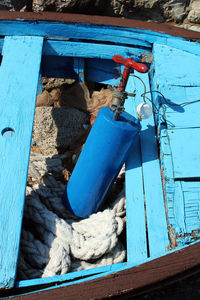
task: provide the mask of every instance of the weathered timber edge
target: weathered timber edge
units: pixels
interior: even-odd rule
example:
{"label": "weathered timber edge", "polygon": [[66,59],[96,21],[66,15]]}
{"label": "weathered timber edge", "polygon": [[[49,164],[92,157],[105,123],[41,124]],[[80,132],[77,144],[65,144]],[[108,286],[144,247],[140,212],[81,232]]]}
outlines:
{"label": "weathered timber edge", "polygon": [[67,299],[101,299],[116,296],[120,296],[124,299],[125,295],[123,294],[134,295],[143,289],[143,293],[148,289],[154,288],[164,282],[172,282],[179,279],[187,273],[200,265],[200,243],[197,243],[188,247],[143,264],[132,268],[96,279],[81,283],[63,287],[59,287],[30,294],[15,297],[12,299],[33,300],[37,298],[38,300]]}
{"label": "weathered timber edge", "polygon": [[191,40],[195,40],[200,42],[200,32],[188,30],[170,25],[162,24],[153,22],[149,22],[138,20],[121,18],[104,16],[86,15],[78,14],[74,14],[50,12],[43,12],[39,13],[29,12],[2,11],[1,11],[0,12],[0,20],[15,20],[38,21],[55,21],[67,23],[84,23],[100,25],[105,25],[122,27],[139,29],[144,30],[149,30],[157,32],[161,32],[167,34],[182,37]]}

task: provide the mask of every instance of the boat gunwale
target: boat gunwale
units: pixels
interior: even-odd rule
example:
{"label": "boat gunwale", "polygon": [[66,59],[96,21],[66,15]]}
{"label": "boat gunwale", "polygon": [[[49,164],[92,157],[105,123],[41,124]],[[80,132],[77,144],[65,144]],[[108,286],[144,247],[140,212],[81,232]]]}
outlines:
{"label": "boat gunwale", "polygon": [[167,34],[178,37],[182,37],[186,39],[198,41],[200,42],[200,32],[189,30],[174,26],[166,24],[153,22],[149,22],[140,20],[115,17],[103,16],[94,15],[72,14],[68,13],[46,12],[42,12],[38,13],[34,12],[4,11],[0,10],[0,21],[6,20],[29,21],[46,21],[68,23],[85,23],[89,24],[98,25],[114,26],[126,28],[131,28],[143,30],[150,30],[154,32],[162,33]]}
{"label": "boat gunwale", "polygon": [[37,298],[38,300],[53,299],[66,299],[66,294],[68,299],[102,299],[115,296],[121,296],[124,300],[127,293],[127,297],[134,296],[151,291],[163,285],[168,285],[184,278],[200,272],[200,258],[199,254],[200,250],[200,242],[196,242],[196,243],[163,256],[144,263],[135,267],[129,268],[110,274],[105,274],[103,277],[100,273],[98,278],[89,277],[87,281],[70,284],[69,282],[60,286],[55,287],[53,286],[44,290],[35,291],[28,294],[23,294],[12,298],[14,299],[31,300]]}

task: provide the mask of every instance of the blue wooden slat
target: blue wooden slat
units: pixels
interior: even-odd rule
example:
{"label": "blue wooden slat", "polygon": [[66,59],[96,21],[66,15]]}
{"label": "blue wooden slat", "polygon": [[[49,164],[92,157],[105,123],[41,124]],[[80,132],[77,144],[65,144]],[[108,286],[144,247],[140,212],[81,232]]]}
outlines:
{"label": "blue wooden slat", "polygon": [[[165,116],[167,120],[167,127],[172,129],[196,127],[200,127],[200,119],[197,113],[200,109],[200,101],[196,102],[193,101],[200,100],[200,87],[183,87],[181,86],[177,87],[173,86],[169,86],[169,88],[165,90],[165,95],[170,101],[175,104],[170,105],[165,105],[165,112],[166,110]],[[173,105],[176,104],[186,103],[180,106]]]}
{"label": "blue wooden slat", "polygon": [[[150,256],[159,256],[165,253],[169,245],[168,232],[167,226],[163,192],[161,178],[161,174],[159,161],[158,156],[158,149],[153,114],[148,120],[142,120],[142,128],[140,136],[141,142],[142,163],[145,194],[146,207],[147,221],[148,232],[149,246]],[[140,95],[144,92],[144,88],[140,81],[136,77],[135,82],[137,94],[135,100],[137,105],[143,101]],[[145,84],[148,92],[150,90],[148,74],[142,74],[136,73],[142,79]]]}
{"label": "blue wooden slat", "polygon": [[[43,289],[37,290],[37,292],[48,290],[52,290],[58,288],[75,284],[88,281],[95,279],[97,279],[103,276],[105,276],[113,274],[116,272],[121,272],[119,271],[127,270],[131,268],[136,266],[138,264],[131,263],[129,264],[117,264],[115,268],[105,272],[106,273],[99,273],[92,276],[87,277],[75,280],[70,282],[66,282],[59,284],[55,286],[48,287]],[[40,281],[40,279],[36,279],[38,280],[30,280],[18,282],[18,286],[21,287],[28,286],[29,281],[30,282],[31,286],[33,281],[38,282]],[[178,250],[181,250],[187,248],[185,247],[189,247],[189,245],[180,245],[182,246],[178,246],[176,249],[169,252],[167,253],[172,253]],[[149,258],[141,260],[139,264],[143,264],[153,259],[154,258]],[[199,242],[200,241],[194,241],[196,242],[191,242],[190,246],[191,245],[193,245]],[[66,276],[67,274],[65,275],[59,275],[59,277]],[[45,280],[49,278],[42,278],[41,280]],[[113,267],[115,267],[114,264]],[[32,294],[34,293],[33,291]]]}
{"label": "blue wooden slat", "polygon": [[[143,30],[128,28],[121,28],[113,26],[108,26],[90,25],[82,23],[78,24],[67,24],[55,22],[47,22],[41,21],[37,22],[21,21],[0,21],[0,35],[30,35],[54,37],[56,38],[59,37],[81,39],[89,39],[113,42],[138,46],[143,47],[151,48],[152,44],[156,42],[159,43],[166,44],[175,48],[181,49],[185,49],[185,51],[198,55],[200,46],[199,43],[191,42],[183,38],[179,37],[175,37],[161,33],[151,31],[147,30]],[[0,43],[1,46],[1,40]]]}
{"label": "blue wooden slat", "polygon": [[85,63],[84,59],[79,58],[75,58],[74,61],[74,70],[77,76],[79,82],[84,82],[85,78],[84,79],[85,75],[84,77],[85,67]]}
{"label": "blue wooden slat", "polygon": [[[169,224],[176,234],[183,237],[177,239],[180,246],[186,242],[193,240],[197,234],[193,231],[198,231],[200,222],[199,213],[199,192],[200,182],[183,182],[184,178],[189,178],[200,177],[200,174],[198,166],[200,161],[198,137],[200,128],[198,128],[200,124],[197,111],[198,112],[200,108],[200,102],[192,103],[192,102],[199,99],[200,85],[199,81],[200,73],[200,61],[199,56],[189,53],[190,49],[178,50],[171,47],[167,49],[167,46],[161,45],[154,45],[153,51],[154,61],[154,76],[153,84],[158,90],[162,92],[167,99],[172,105],[166,104],[164,117],[166,118],[167,129],[162,128],[160,133],[161,159],[164,175]],[[187,102],[187,105],[182,105],[179,107],[173,104],[179,104]],[[193,44],[193,49],[199,49],[199,45]],[[165,64],[166,56],[169,63]],[[194,50],[193,53],[198,54]]]}
{"label": "blue wooden slat", "polygon": [[[115,69],[117,66],[117,64],[113,62],[115,61],[109,60],[90,59],[92,60],[86,60],[85,79],[89,81],[98,82],[104,84],[115,85],[115,86],[119,85],[120,81],[120,79],[119,75]],[[121,71],[121,69],[119,66],[119,71]]]}
{"label": "blue wooden slat", "polygon": [[168,134],[172,153],[172,157],[174,169],[174,178],[177,178],[200,177],[200,172],[199,168],[200,162],[199,139],[200,133],[200,128],[188,128],[190,129],[168,130]]}
{"label": "blue wooden slat", "polygon": [[182,50],[187,51],[185,52],[191,53],[197,55],[199,55],[200,51],[200,44],[199,42],[187,41],[181,40],[177,38],[173,39],[169,38],[169,40],[167,37],[166,41],[166,45]]}
{"label": "blue wooden slat", "polygon": [[24,202],[27,173],[33,121],[39,74],[42,49],[43,42],[43,38],[37,37],[14,37],[5,37],[3,52],[3,58],[0,70],[0,91],[1,89],[0,100],[1,104],[0,109],[0,162],[1,166],[0,183],[1,188],[0,199],[0,210],[1,212],[0,225],[0,287],[3,288],[13,287],[15,279],[17,259],[18,254]]}
{"label": "blue wooden slat", "polygon": [[[117,73],[114,69],[117,65],[111,60],[106,60],[92,59],[90,60],[85,60],[85,69],[84,73],[85,77],[85,80],[103,83],[103,84],[118,85],[120,81],[120,77],[118,77]],[[77,74],[74,70],[73,60],[72,58],[62,57],[43,56],[41,70],[42,76],[48,77],[63,78],[77,78]]]}
{"label": "blue wooden slat", "polygon": [[195,240],[195,238],[200,236],[199,230],[200,226],[200,182],[195,182],[191,181],[187,182],[182,180],[175,182],[175,190],[171,197],[171,209],[168,205],[169,221],[170,225],[173,229],[177,235],[177,241],[179,245],[183,245],[190,240],[190,241]]}
{"label": "blue wooden slat", "polygon": [[[116,53],[123,56],[132,56],[135,60],[150,59],[152,55],[150,49],[133,47],[129,46],[110,45],[106,44],[102,44],[87,42],[89,43],[79,41],[75,41],[71,42],[72,41],[52,40],[45,40],[43,48],[43,55],[50,56],[73,57],[89,58],[112,59],[113,55]],[[2,52],[3,42],[3,38],[0,38],[0,53]]]}
{"label": "blue wooden slat", "polygon": [[151,51],[143,48],[140,48],[115,45],[111,45],[94,43],[89,43],[78,41],[80,42],[60,41],[47,40],[44,42],[43,55],[58,56],[80,57],[85,58],[93,58],[108,59],[112,59],[113,55],[116,53],[123,56],[131,56],[136,59],[141,58],[145,55],[151,55]]}
{"label": "blue wooden slat", "polygon": [[180,181],[176,181],[178,182],[175,182],[175,186],[174,203],[174,210],[176,226],[175,228],[176,232],[180,235],[181,233],[182,235],[186,233],[185,219],[184,202],[184,196],[182,190],[182,186]]}
{"label": "blue wooden slat", "polygon": [[153,53],[156,53],[156,57],[154,57],[154,61],[156,72],[157,85],[161,87],[166,85],[177,86],[199,86],[200,68],[200,56],[189,53],[185,51],[164,45],[158,44],[154,44]]}
{"label": "blue wooden slat", "polygon": [[127,263],[118,263],[112,265],[93,268],[74,272],[68,273],[62,275],[58,275],[51,277],[42,278],[38,278],[34,279],[17,281],[15,286],[19,288],[33,286],[56,283],[59,284],[63,282],[70,281],[80,277],[85,278],[83,277],[87,278],[92,275],[99,274],[106,272],[115,272],[123,270],[127,265]]}
{"label": "blue wooden slat", "polygon": [[[133,263],[148,257],[147,256],[147,241],[145,219],[144,198],[143,181],[142,174],[141,155],[140,142],[139,137],[131,151],[128,159],[126,163],[126,174],[125,178],[126,182],[126,205],[127,227],[127,259],[128,263]],[[125,108],[127,112],[136,117],[135,103],[135,99],[129,96],[125,103]],[[135,88],[133,77],[130,77],[128,81],[127,87],[127,91],[132,93]]]}
{"label": "blue wooden slat", "polygon": [[99,25],[86,24],[82,23],[77,23],[73,24],[71,23],[45,22],[40,21],[36,22],[19,21],[0,21],[0,35],[23,35],[23,34],[36,36],[37,35],[47,37],[59,37],[79,39],[89,39],[105,41],[128,44],[147,47],[151,47],[150,43],[160,38],[163,40],[163,34],[155,32],[141,30],[128,28],[129,29],[123,28]]}

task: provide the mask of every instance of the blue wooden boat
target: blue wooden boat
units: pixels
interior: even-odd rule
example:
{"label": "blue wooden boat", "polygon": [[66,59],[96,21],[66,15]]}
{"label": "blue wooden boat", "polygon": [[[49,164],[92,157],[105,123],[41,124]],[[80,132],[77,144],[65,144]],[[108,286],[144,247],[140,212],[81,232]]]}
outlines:
{"label": "blue wooden boat", "polygon": [[[199,143],[200,123],[198,113],[200,106],[200,33],[187,31],[179,28],[139,21],[102,17],[50,13],[38,14],[30,13],[0,12],[0,48],[2,59],[0,70],[1,111],[0,125],[0,146],[1,168],[0,183],[1,189],[0,206],[0,294],[2,298],[12,296],[22,299],[84,299],[103,298],[125,294],[130,297],[143,290],[174,279],[197,270],[200,264],[200,173],[199,168],[200,158]],[[126,163],[127,262],[47,278],[16,281],[16,272],[20,238],[30,146],[39,75],[50,77],[74,77],[117,86],[119,82],[113,69],[117,65],[111,60],[114,54],[131,57],[140,62],[148,64],[150,72],[139,75],[146,87],[153,105],[154,114],[150,119],[142,121],[142,129],[138,140]],[[127,88],[128,93],[136,89],[136,97],[126,100],[125,109],[131,114],[136,115],[136,107],[141,101],[141,96],[144,92],[144,87],[136,78],[130,77]]]}

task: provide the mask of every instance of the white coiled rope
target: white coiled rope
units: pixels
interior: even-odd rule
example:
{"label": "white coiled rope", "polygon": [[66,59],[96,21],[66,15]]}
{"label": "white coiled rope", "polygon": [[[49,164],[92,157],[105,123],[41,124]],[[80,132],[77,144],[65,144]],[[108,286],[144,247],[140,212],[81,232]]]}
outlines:
{"label": "white coiled rope", "polygon": [[[126,252],[123,246],[119,240],[119,236],[124,228],[125,216],[125,199],[124,190],[122,190],[118,197],[107,209],[92,215],[88,219],[81,220],[70,214],[65,208],[61,199],[66,186],[56,178],[63,169],[62,162],[63,156],[57,155],[51,158],[38,154],[32,153],[30,159],[28,180],[32,183],[27,186],[26,193],[26,200],[24,212],[24,220],[21,241],[18,272],[20,279],[24,279],[40,277],[47,277],[59,274],[64,274],[68,272],[121,262],[125,259]],[[119,176],[125,173],[123,168]]]}

